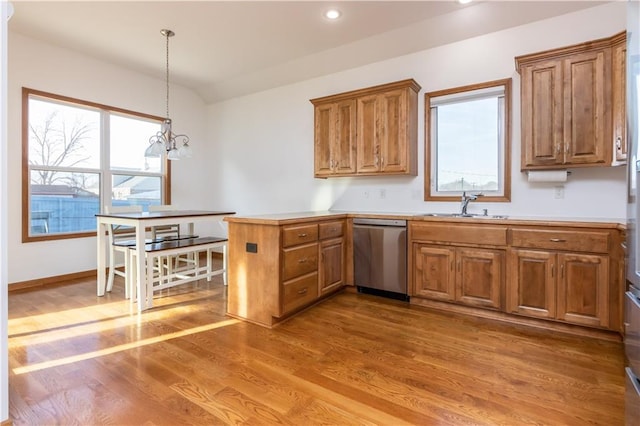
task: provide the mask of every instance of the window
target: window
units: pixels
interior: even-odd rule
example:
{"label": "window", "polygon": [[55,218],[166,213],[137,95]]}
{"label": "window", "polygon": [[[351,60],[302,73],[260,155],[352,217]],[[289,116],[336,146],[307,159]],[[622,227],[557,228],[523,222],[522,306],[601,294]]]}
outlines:
{"label": "window", "polygon": [[23,88],[23,211],[22,238],[24,242],[62,238],[71,238],[95,235],[96,229],[95,214],[103,210],[104,205],[149,205],[170,203],[169,186],[169,163],[162,158],[145,158],[144,153],[150,137],[160,129],[162,118],[156,117],[43,92]]}
{"label": "window", "polygon": [[483,194],[482,201],[490,201],[501,202],[510,200],[510,151],[511,79],[506,79],[425,94],[425,201],[458,201],[463,193]]}

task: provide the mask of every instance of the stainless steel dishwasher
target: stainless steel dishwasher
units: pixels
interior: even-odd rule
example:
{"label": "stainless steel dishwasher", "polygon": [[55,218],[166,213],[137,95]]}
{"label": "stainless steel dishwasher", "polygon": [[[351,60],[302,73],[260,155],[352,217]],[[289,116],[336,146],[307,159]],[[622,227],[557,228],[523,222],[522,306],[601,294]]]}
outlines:
{"label": "stainless steel dishwasher", "polygon": [[409,300],[407,289],[407,227],[406,220],[357,218],[353,220],[354,264],[354,282],[359,292],[373,294],[403,300]]}

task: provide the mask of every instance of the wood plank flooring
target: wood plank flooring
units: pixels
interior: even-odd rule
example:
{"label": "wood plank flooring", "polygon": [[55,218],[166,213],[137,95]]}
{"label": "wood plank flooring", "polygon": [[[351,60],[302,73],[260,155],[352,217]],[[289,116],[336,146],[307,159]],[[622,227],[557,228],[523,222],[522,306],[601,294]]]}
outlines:
{"label": "wood plank flooring", "polygon": [[168,290],[154,300],[154,308],[139,316],[131,312],[119,280],[113,293],[103,297],[95,297],[95,280],[84,280],[47,288],[9,293],[9,413],[14,425],[201,425],[228,424],[253,425],[316,425],[495,425],[622,425],[624,406],[623,348],[621,343],[579,337],[432,310],[378,297],[351,293],[341,293],[271,330],[225,317],[225,289],[219,279]]}

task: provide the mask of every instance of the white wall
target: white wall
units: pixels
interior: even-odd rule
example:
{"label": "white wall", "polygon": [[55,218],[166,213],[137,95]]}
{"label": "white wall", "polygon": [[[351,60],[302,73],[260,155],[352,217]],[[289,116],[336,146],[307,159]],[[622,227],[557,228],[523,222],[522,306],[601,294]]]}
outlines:
{"label": "white wall", "polygon": [[[216,187],[215,197],[221,205],[248,214],[327,209],[358,211],[397,212],[457,211],[458,203],[423,202],[424,158],[424,92],[432,91],[509,77],[513,77],[512,199],[510,203],[471,203],[470,212],[487,208],[491,214],[505,214],[513,216],[566,217],[624,219],[626,198],[626,172],[624,167],[575,170],[564,186],[564,199],[554,199],[554,184],[529,184],[520,169],[520,139],[519,76],[515,70],[515,56],[568,45],[612,35],[625,29],[625,2],[614,3],[491,34],[295,84],[215,104],[209,107],[209,130],[218,167],[217,178],[224,179],[224,185]],[[423,87],[419,96],[418,153],[419,175],[415,177],[374,177],[313,179],[313,108],[309,99],[399,80],[412,77]]]}
{"label": "white wall", "polygon": [[[21,87],[26,87],[112,106],[160,116],[165,115],[165,80],[148,77],[83,55],[10,32],[9,43],[8,106],[9,110],[8,147],[8,201],[9,209],[8,213],[9,283],[90,270],[96,267],[96,238],[88,238],[26,243],[21,243],[21,145]],[[172,85],[170,110],[175,129],[189,135],[196,155],[191,159],[172,163],[172,202],[186,208],[208,208],[207,199],[202,196],[206,189],[193,183],[200,180],[209,182],[209,163],[201,153],[206,150],[201,145],[207,143],[205,136],[205,106],[201,99],[192,91]]]}
{"label": "white wall", "polygon": [[[487,207],[492,214],[624,219],[625,215],[625,168],[577,169],[565,185],[565,199],[553,199],[553,185],[530,185],[519,171],[519,78],[515,71],[514,56],[612,35],[625,27],[625,2],[615,2],[603,6],[413,54],[355,69],[207,106],[192,91],[171,84],[171,113],[176,129],[191,135],[194,159],[173,163],[173,203],[186,208],[229,209],[245,214],[332,209],[340,210],[417,212],[454,210],[457,203],[422,202],[424,141],[424,92],[508,77],[514,77],[514,97],[512,191],[512,203],[473,203],[471,211]],[[164,82],[93,58],[9,32],[8,145],[8,282],[12,283],[94,269],[96,262],[95,238],[87,238],[22,244],[21,239],[21,86],[162,116],[164,112]],[[313,108],[308,99],[413,77],[423,88],[419,97],[419,175],[415,177],[382,177],[313,179]],[[380,190],[385,190],[386,198],[380,199]]]}
{"label": "white wall", "polygon": [[7,228],[7,186],[8,186],[6,169],[7,161],[7,131],[6,127],[7,121],[7,29],[7,21],[13,10],[12,6],[5,1],[0,1],[0,424],[5,424],[9,419],[8,374],[8,296],[8,273],[7,240],[6,234]]}

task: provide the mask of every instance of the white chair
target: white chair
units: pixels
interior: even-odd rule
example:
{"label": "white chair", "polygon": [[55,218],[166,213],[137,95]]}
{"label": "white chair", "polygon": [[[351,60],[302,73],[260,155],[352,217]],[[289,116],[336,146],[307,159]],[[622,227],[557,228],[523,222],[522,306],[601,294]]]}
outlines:
{"label": "white chair", "polygon": [[[152,227],[151,232],[151,238],[153,241],[157,241],[161,238],[176,238],[180,236],[180,224],[172,224],[170,225],[156,226]],[[173,205],[149,205],[148,209],[150,213],[151,212],[177,210]]]}
{"label": "white chair", "polygon": [[[125,280],[125,298],[131,298],[130,285],[128,273],[130,268],[130,261],[129,250],[130,244],[126,245],[121,242],[135,240],[135,229],[118,225],[110,225],[108,228],[108,240],[110,249],[109,254],[109,272],[107,282],[106,291],[110,292],[113,287],[115,275],[122,276]],[[136,205],[130,206],[105,206],[105,214],[118,213],[142,213],[142,206]],[[118,252],[123,254],[124,258],[124,271],[118,270],[115,266],[115,257]],[[131,243],[135,246],[135,242]]]}
{"label": "white chair", "polygon": [[[192,265],[197,265],[196,253],[191,253],[187,255],[174,256],[172,262],[172,258],[168,257],[158,259],[159,263],[158,267],[163,267],[167,269],[168,275],[171,275],[174,271],[180,267],[180,263],[184,263]],[[155,242],[159,241],[164,238],[172,239],[181,237],[180,228],[180,224],[173,224],[159,227],[153,227],[151,230],[151,239]],[[149,212],[178,210],[175,206],[168,204],[162,205],[148,205]],[[198,235],[190,235],[189,237],[195,238]]]}

